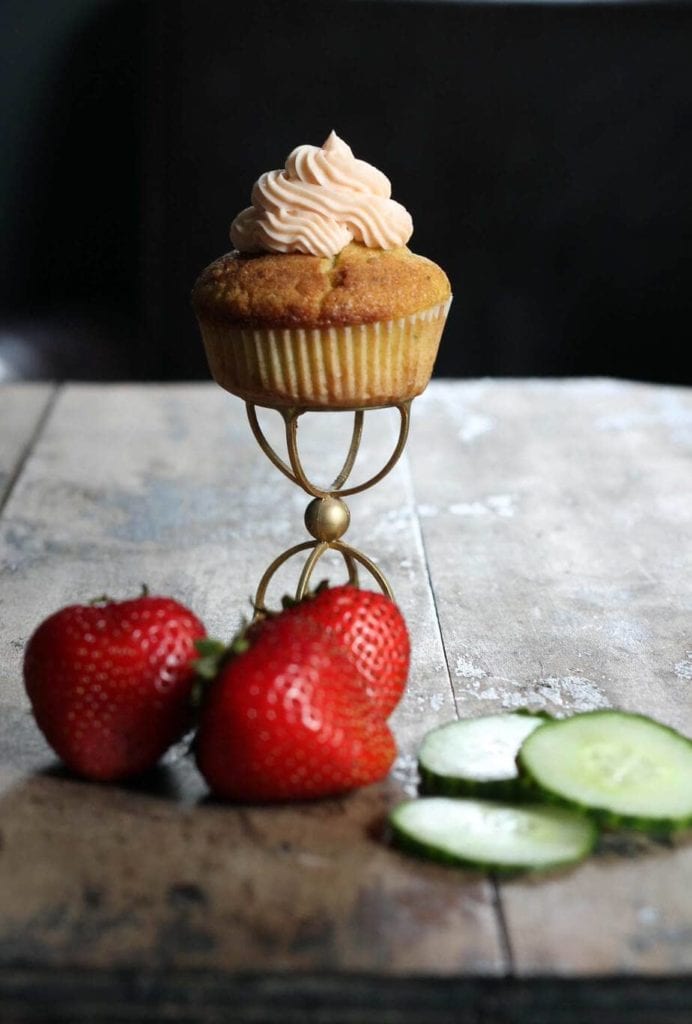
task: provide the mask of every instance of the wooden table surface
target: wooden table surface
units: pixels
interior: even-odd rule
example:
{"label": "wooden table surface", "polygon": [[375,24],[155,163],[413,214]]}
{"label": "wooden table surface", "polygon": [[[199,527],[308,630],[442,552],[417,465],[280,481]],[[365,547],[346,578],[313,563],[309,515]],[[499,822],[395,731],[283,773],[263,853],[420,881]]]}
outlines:
{"label": "wooden table surface", "polygon": [[[212,385],[8,385],[0,389],[0,680],[2,708],[0,763],[0,1021],[154,1021],[439,1022],[560,1024],[579,1021],[690,1022],[692,989],[692,843],[614,844],[570,872],[506,881],[413,860],[389,847],[381,830],[385,811],[415,787],[415,751],[426,729],[454,718],[525,706],[557,712],[616,706],[649,714],[692,734],[692,393],[683,389],[606,380],[536,381],[435,382],[413,405],[411,437],[403,460],[381,484],[352,500],[349,541],[375,557],[392,582],[412,633],[413,661],[409,690],[393,721],[401,754],[389,781],[339,799],[289,806],[227,806],[213,802],[183,749],[174,750],[153,777],[129,786],[101,786],[75,781],[60,769],[33,722],[21,684],[22,648],[38,622],[58,607],[100,594],[129,595],[143,582],[192,606],[215,636],[231,636],[265,567],[283,549],[306,538],[301,517],[308,498],[273,468],[252,439],[243,404]],[[340,460],[344,417],[325,414],[301,420],[301,444],[317,475]],[[360,476],[383,461],[396,431],[392,410],[367,414]],[[277,585],[277,594],[298,577],[294,563]]]}

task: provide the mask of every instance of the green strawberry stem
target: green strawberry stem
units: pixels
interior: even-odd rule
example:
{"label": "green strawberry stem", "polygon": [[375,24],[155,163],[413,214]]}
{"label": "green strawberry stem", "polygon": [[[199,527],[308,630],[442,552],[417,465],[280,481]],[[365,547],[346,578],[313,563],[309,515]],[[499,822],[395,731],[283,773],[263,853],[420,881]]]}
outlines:
{"label": "green strawberry stem", "polygon": [[241,628],[228,645],[215,638],[205,637],[195,641],[195,648],[200,656],[191,663],[197,676],[191,692],[191,701],[193,708],[198,709],[202,704],[207,687],[213,683],[229,660],[247,651],[251,645],[248,635],[249,626],[244,622]]}
{"label": "green strawberry stem", "polygon": [[322,592],[329,588],[329,579],[324,579],[313,589],[306,590],[302,599],[298,600],[294,597],[290,595],[284,595],[281,602],[282,606],[282,610],[293,608],[310,601],[316,598]]}
{"label": "green strawberry stem", "polygon": [[[86,603],[91,607],[96,607],[100,605],[106,605],[118,603],[118,600],[105,593],[103,594],[92,598]],[[146,583],[142,583],[140,592],[137,598],[146,598],[150,596],[150,591],[148,586]]]}
{"label": "green strawberry stem", "polygon": [[253,610],[253,622],[259,622],[280,616],[283,612],[294,608],[300,606],[313,600],[324,591],[329,589],[329,579],[323,579],[316,587],[307,590],[301,599],[296,599],[293,595],[287,594],[283,595],[281,599],[281,608],[277,611],[263,607],[259,607],[251,599],[251,603]]}
{"label": "green strawberry stem", "polygon": [[232,652],[233,644],[227,645],[221,641],[213,638],[204,638],[195,642],[195,647],[200,657],[192,663],[196,673],[202,680],[212,681],[217,675],[228,657]]}

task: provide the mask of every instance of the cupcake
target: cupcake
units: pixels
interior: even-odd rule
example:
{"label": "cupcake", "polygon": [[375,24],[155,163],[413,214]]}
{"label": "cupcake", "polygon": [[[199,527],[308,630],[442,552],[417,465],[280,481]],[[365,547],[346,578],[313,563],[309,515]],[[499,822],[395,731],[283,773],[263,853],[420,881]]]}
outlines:
{"label": "cupcake", "polygon": [[434,262],[411,252],[407,246],[413,230],[409,212],[391,198],[390,182],[379,170],[354,157],[349,147],[333,131],[322,147],[300,146],[290,154],[284,169],[264,173],[252,189],[252,205],[238,215],[230,228],[234,250],[216,260],[202,272],[193,289],[193,300],[212,375],[219,385],[249,402],[264,406],[315,409],[372,408],[400,403],[419,395],[428,384],[451,299],[450,282]]}

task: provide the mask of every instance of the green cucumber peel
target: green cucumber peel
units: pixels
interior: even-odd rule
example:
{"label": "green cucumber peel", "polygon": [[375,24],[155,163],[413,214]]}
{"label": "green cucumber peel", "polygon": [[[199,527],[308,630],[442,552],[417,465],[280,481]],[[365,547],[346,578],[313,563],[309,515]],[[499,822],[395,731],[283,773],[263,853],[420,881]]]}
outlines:
{"label": "green cucumber peel", "polygon": [[507,800],[522,800],[532,795],[532,788],[518,770],[516,760],[520,745],[529,733],[550,718],[545,713],[522,710],[453,721],[440,726],[426,734],[419,749],[418,762],[421,793],[455,796],[473,796]]}
{"label": "green cucumber peel", "polygon": [[408,800],[394,808],[388,817],[393,843],[404,851],[429,860],[479,871],[506,874],[540,872],[572,866],[587,857],[595,847],[600,833],[595,822],[587,816],[564,808],[530,804],[516,805],[485,800],[439,796],[431,796]]}
{"label": "green cucumber peel", "polygon": [[692,740],[672,728],[644,715],[616,710],[596,710],[545,723],[528,736],[519,750],[517,762],[520,773],[544,801],[588,813],[601,827],[631,829],[662,837],[692,827]]}

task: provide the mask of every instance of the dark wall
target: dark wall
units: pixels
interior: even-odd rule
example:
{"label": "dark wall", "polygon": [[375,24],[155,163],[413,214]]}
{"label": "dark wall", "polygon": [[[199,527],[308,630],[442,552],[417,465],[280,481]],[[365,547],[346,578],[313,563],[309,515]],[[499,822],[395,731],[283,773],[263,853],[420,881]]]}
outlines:
{"label": "dark wall", "polygon": [[[50,2],[83,13],[81,31],[72,35],[52,97],[61,118],[37,143],[48,163],[33,198],[19,188],[20,207],[32,210],[6,308],[54,313],[66,302],[101,307],[104,320],[125,334],[129,373],[164,379],[207,375],[189,304],[189,290],[200,267],[230,247],[227,229],[260,172],[280,165],[295,144],[321,142],[333,126],[357,154],[383,169],[415,220],[412,248],[441,262],[451,277],[456,298],[437,367],[442,374],[607,374],[692,383],[686,352],[692,300],[692,6],[681,4],[517,4],[366,0],[259,0],[235,5],[223,0],[91,3]],[[26,272],[27,253],[44,268],[45,279]]]}
{"label": "dark wall", "polygon": [[0,379],[3,353],[20,375],[129,376],[138,372],[136,339],[141,325],[141,128],[145,55],[145,6],[137,0],[2,0],[0,7],[0,120],[4,129],[0,157],[0,326],[6,346],[0,345]]}

